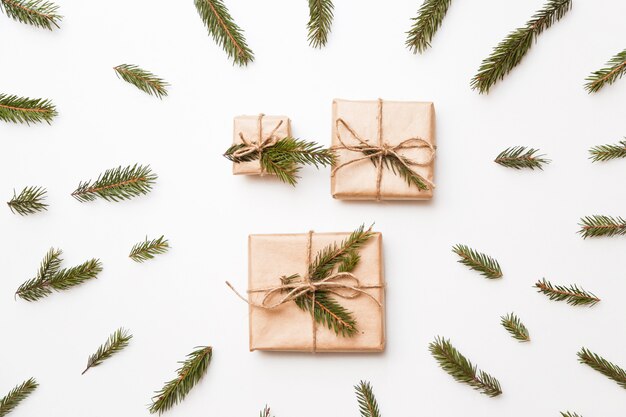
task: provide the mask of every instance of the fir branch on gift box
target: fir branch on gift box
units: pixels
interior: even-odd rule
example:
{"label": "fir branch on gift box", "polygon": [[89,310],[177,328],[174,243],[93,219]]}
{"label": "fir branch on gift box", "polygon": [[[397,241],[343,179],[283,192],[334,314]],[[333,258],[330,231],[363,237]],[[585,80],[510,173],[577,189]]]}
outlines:
{"label": "fir branch on gift box", "polygon": [[140,242],[134,245],[130,252],[129,257],[133,260],[140,263],[153,258],[158,254],[166,253],[169,249],[169,243],[167,239],[166,240],[163,235],[160,238],[148,241],[147,236],[144,242]]}
{"label": "fir branch on gift box", "polygon": [[441,337],[436,337],[435,341],[429,345],[429,350],[440,366],[444,370],[459,382],[466,383],[483,394],[493,397],[503,394],[499,381],[492,376],[480,370],[451,345],[450,341]]}
{"label": "fir branch on gift box", "polygon": [[451,3],[451,0],[425,0],[418,12],[418,16],[412,19],[414,22],[411,28],[407,33],[408,37],[405,44],[414,54],[421,53],[431,46],[430,43],[434,35],[441,25]]}
{"label": "fir branch on gift box", "polygon": [[107,170],[102,174],[92,184],[92,181],[80,182],[78,187],[71,195],[81,202],[92,201],[99,197],[107,201],[112,201],[116,202],[147,194],[151,189],[157,178],[157,174],[153,174],[149,166],[144,166],[136,164],[125,168],[119,167]]}
{"label": "fir branch on gift box", "polygon": [[111,357],[115,354],[127,347],[133,336],[125,329],[119,327],[113,334],[112,333],[104,344],[99,346],[96,352],[88,358],[87,366],[81,374],[85,374],[90,368],[95,367],[103,363],[103,361]]}
{"label": "fir branch on gift box", "polygon": [[620,78],[626,73],[626,49],[613,56],[606,64],[606,67],[596,71],[592,72],[592,74],[586,78],[587,83],[585,85],[585,89],[590,93],[596,92],[606,85],[612,84]]}
{"label": "fir branch on gift box", "polygon": [[566,412],[560,412],[561,416],[564,417],[583,417],[578,414],[573,412],[568,411]]}
{"label": "fir branch on gift box", "polygon": [[150,72],[142,69],[136,65],[128,64],[122,64],[113,68],[119,78],[133,85],[142,91],[150,95],[153,95],[161,99],[164,96],[168,96],[167,88],[169,84],[157,76]]}
{"label": "fir branch on gift box", "polygon": [[167,382],[164,386],[152,399],[152,404],[149,408],[150,413],[162,413],[182,401],[196,384],[201,380],[206,373],[212,358],[212,347],[199,346],[194,351],[187,355],[187,359],[182,362],[178,362],[182,365],[177,371],[177,377]]}
{"label": "fir branch on gift box", "polygon": [[27,24],[51,30],[55,27],[59,28],[59,23],[62,18],[57,12],[59,7],[54,3],[43,0],[0,0],[0,7],[8,17],[16,21]]}
{"label": "fir branch on gift box", "polygon": [[45,188],[41,187],[29,186],[31,187],[25,187],[18,196],[14,191],[13,197],[7,204],[12,212],[23,216],[47,210],[48,205],[43,202],[45,200],[47,192]]}
{"label": "fir branch on gift box", "polygon": [[58,249],[51,248],[45,256],[35,277],[23,283],[16,291],[15,295],[27,301],[34,301],[52,294],[53,291],[63,291],[97,277],[98,273],[102,271],[102,266],[99,260],[93,259],[87,261],[80,265],[62,270],[60,268],[62,261],[61,255],[62,251]]}
{"label": "fir branch on gift box", "polygon": [[374,395],[372,387],[370,383],[366,381],[360,381],[360,383],[354,387],[355,389],[361,417],[381,417],[378,404]]}
{"label": "fir branch on gift box", "polygon": [[[416,186],[419,190],[424,191],[429,190],[429,185],[425,182],[423,177],[418,174],[408,167],[414,164],[411,160],[401,155],[393,153],[386,154],[388,155],[383,155],[382,159],[384,167],[391,170],[394,175],[398,175],[405,180],[409,186]],[[369,156],[378,152],[377,150],[370,149],[366,146],[363,146],[362,153]],[[378,158],[372,158],[371,161],[377,167],[379,162]]]}
{"label": "fir branch on gift box", "polygon": [[514,313],[510,313],[505,316],[501,316],[501,323],[504,328],[512,335],[512,337],[521,342],[526,342],[530,341],[530,338],[528,330],[518,317]]}
{"label": "fir branch on gift box", "polygon": [[614,381],[618,383],[621,387],[626,389],[626,371],[618,366],[610,362],[598,355],[583,347],[578,354],[579,362],[587,365]]}
{"label": "fir branch on gift box", "polygon": [[264,409],[260,412],[260,417],[271,417],[271,415],[270,408],[266,405]]}
{"label": "fir branch on gift box", "polygon": [[611,144],[595,146],[589,150],[590,155],[590,159],[594,162],[603,161],[607,161],[613,159],[622,158],[626,158],[626,140],[624,140],[619,142],[619,144]]}
{"label": "fir branch on gift box", "polygon": [[537,155],[535,154],[540,150],[532,148],[527,149],[526,147],[520,146],[514,146],[506,149],[499,154],[494,161],[496,163],[502,166],[517,169],[528,168],[533,170],[536,168],[543,170],[543,164],[549,164],[551,161],[545,158],[543,154]]}
{"label": "fir branch on gift box", "polygon": [[8,393],[4,397],[0,399],[0,417],[4,417],[5,416],[19,405],[19,403],[28,397],[38,386],[38,384],[34,378],[30,378],[21,384],[15,387]]}
{"label": "fir branch on gift box", "polygon": [[478,72],[471,81],[471,89],[476,89],[481,93],[488,93],[491,87],[498,81],[503,79],[514,67],[518,65],[542,32],[564,16],[571,8],[572,0],[549,0],[544,7],[536,13],[526,25],[513,31],[495,47],[491,55],[483,60]]}
{"label": "fir branch on gift box", "polygon": [[309,22],[307,23],[308,35],[309,45],[315,48],[320,48],[326,45],[331,28],[333,17],[333,5],[332,0],[309,0]]}
{"label": "fir branch on gift box", "polygon": [[609,237],[613,236],[626,235],[626,220],[621,217],[616,217],[601,215],[594,215],[582,218],[579,224],[581,228],[579,231],[583,238],[605,236]]}
{"label": "fir branch on gift box", "polygon": [[6,122],[19,123],[27,123],[25,124],[45,122],[50,124],[53,118],[58,114],[54,105],[49,99],[33,99],[25,97],[19,97],[15,95],[9,95],[0,93],[0,119]]}
{"label": "fir branch on gift box", "polygon": [[224,3],[220,0],[195,0],[194,2],[198,12],[208,31],[218,45],[222,47],[235,64],[241,66],[245,66],[254,60],[254,54],[247,44],[242,30],[235,22]]}
{"label": "fir branch on gift box", "polygon": [[548,296],[550,300],[559,301],[565,301],[569,304],[574,306],[583,305],[587,305],[591,307],[601,301],[599,298],[592,293],[584,290],[576,285],[564,286],[552,284],[544,278],[535,284],[535,288],[540,292]]}
{"label": "fir branch on gift box", "polygon": [[462,244],[458,244],[451,249],[461,258],[457,261],[469,267],[471,269],[480,272],[485,277],[491,279],[496,279],[502,277],[502,271],[498,261],[483,253],[478,252]]}

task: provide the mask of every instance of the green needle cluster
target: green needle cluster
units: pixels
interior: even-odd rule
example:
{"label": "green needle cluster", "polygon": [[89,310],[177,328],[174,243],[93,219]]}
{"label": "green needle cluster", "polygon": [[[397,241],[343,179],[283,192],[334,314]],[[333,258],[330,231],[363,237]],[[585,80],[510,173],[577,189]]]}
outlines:
{"label": "green needle cluster", "polygon": [[374,395],[372,387],[370,383],[366,381],[360,381],[360,383],[354,387],[355,389],[361,417],[381,417],[378,404]]}
{"label": "green needle cluster", "polygon": [[450,5],[452,0],[425,0],[418,12],[418,16],[412,19],[414,22],[410,30],[407,32],[408,36],[405,45],[414,53],[422,53],[431,46],[430,43],[434,35],[441,25]]}
{"label": "green needle cluster", "polygon": [[19,385],[13,388],[7,395],[0,399],[0,417],[4,417],[13,410],[37,388],[38,384],[34,378],[30,378]]}
{"label": "green needle cluster", "polygon": [[169,84],[157,76],[150,72],[142,69],[136,65],[128,64],[122,64],[113,68],[119,78],[131,84],[148,94],[161,98],[168,95],[167,88]]}
{"label": "green needle cluster", "polygon": [[309,20],[307,24],[308,34],[308,40],[310,45],[315,48],[320,48],[326,45],[331,28],[333,19],[333,12],[334,6],[331,0],[308,0],[309,8]]}
{"label": "green needle cluster", "polygon": [[500,266],[497,260],[483,253],[477,251],[463,244],[458,244],[451,249],[461,258],[457,261],[469,267],[471,269],[480,272],[480,274],[489,279],[494,279],[501,278],[503,274]]}
{"label": "green needle cluster", "polygon": [[54,3],[43,0],[0,0],[0,9],[9,17],[16,21],[50,30],[54,27],[59,28],[59,24],[63,17],[57,13],[59,7]]}
{"label": "green needle cluster", "polygon": [[53,118],[58,114],[54,105],[49,99],[33,99],[0,93],[0,120],[13,123],[25,123],[27,124],[45,122],[50,124]]}
{"label": "green needle cluster", "polygon": [[97,351],[89,357],[86,368],[81,374],[85,374],[90,368],[98,366],[106,360],[127,347],[133,336],[127,330],[120,328],[110,335],[106,342],[102,345],[98,347]]}
{"label": "green needle cluster", "polygon": [[14,192],[13,198],[7,203],[12,212],[23,216],[47,210],[48,205],[44,203],[47,192],[45,188],[41,187],[30,186],[23,189],[19,195]]}

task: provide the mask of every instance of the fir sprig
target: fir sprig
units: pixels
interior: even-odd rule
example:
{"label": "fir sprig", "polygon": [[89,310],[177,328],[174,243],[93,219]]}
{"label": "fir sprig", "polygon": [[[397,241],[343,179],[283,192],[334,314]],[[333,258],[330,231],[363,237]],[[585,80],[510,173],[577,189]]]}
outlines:
{"label": "fir sprig", "polygon": [[88,358],[87,366],[81,374],[85,374],[90,368],[95,367],[103,363],[102,362],[127,347],[133,336],[125,329],[119,328],[113,334],[112,333],[104,344],[99,346],[96,352]]}
{"label": "fir sprig", "polygon": [[451,249],[461,258],[457,261],[469,267],[471,269],[480,272],[485,277],[489,279],[494,279],[502,277],[502,270],[497,260],[483,253],[481,253],[463,244],[458,244]]}
{"label": "fir sprig", "polygon": [[535,155],[540,150],[532,148],[528,148],[521,146],[514,146],[506,149],[499,154],[494,161],[496,163],[502,166],[517,169],[528,168],[533,170],[536,168],[543,170],[543,164],[548,164],[552,161],[543,157],[546,155]]}
{"label": "fir sprig", "polygon": [[247,44],[242,30],[235,22],[224,3],[220,0],[194,0],[195,5],[200,16],[212,37],[218,45],[220,45],[232,60],[234,64],[241,66],[245,66],[254,60],[254,54]]}
{"label": "fir sprig", "polygon": [[320,48],[326,45],[331,28],[333,19],[333,5],[332,0],[308,0],[309,6],[309,22],[307,23],[308,35],[308,40],[310,45],[315,48]]}
{"label": "fir sprig", "polygon": [[271,415],[270,408],[266,405],[264,409],[260,412],[260,417],[270,417]]}
{"label": "fir sprig", "polygon": [[158,391],[152,399],[153,402],[149,408],[150,413],[162,413],[182,401],[196,384],[199,382],[206,373],[212,358],[212,347],[199,346],[194,351],[187,355],[187,359],[179,363],[182,365],[177,371],[177,377],[166,383],[162,389]]}
{"label": "fir sprig", "polygon": [[450,341],[441,337],[437,337],[429,346],[429,350],[440,366],[444,370],[456,380],[469,385],[480,392],[490,397],[494,397],[502,394],[502,389],[498,380],[484,371],[480,370],[451,345]]}
{"label": "fir sprig", "polygon": [[626,371],[618,366],[610,362],[598,355],[583,347],[578,354],[579,362],[587,365],[619,384],[622,388],[626,389]]}
{"label": "fir sprig", "polygon": [[573,412],[568,411],[566,412],[560,412],[561,416],[564,417],[582,417],[582,416],[578,414]]}
{"label": "fir sprig", "polygon": [[59,28],[59,23],[62,18],[57,12],[59,8],[56,4],[43,0],[0,0],[0,8],[11,18],[16,21],[51,30],[55,27]]}
{"label": "fir sprig", "polygon": [[0,399],[0,417],[4,417],[5,416],[19,405],[19,403],[29,396],[38,386],[38,384],[34,378],[30,378],[21,384],[13,388],[7,395]]}
{"label": "fir sprig", "polygon": [[366,381],[360,381],[360,383],[354,387],[355,389],[361,417],[381,417],[378,404],[374,395],[372,387],[370,383]]}
{"label": "fir sprig", "polygon": [[535,284],[538,291],[548,296],[550,300],[561,301],[565,301],[569,304],[574,306],[583,305],[592,306],[601,301],[599,298],[592,293],[584,290],[576,285],[565,286],[552,284],[544,278]]}
{"label": "fir sprig", "polygon": [[[429,190],[429,186],[423,177],[408,167],[414,163],[411,160],[401,155],[394,153],[389,153],[391,154],[384,155],[382,159],[384,167],[391,170],[394,175],[398,175],[405,180],[406,183],[410,186],[415,186],[422,191]],[[371,155],[377,152],[377,150],[368,150],[369,145],[361,145],[364,149],[360,151],[366,155]],[[379,158],[372,158],[371,161],[376,167],[379,162]]]}
{"label": "fir sprig", "polygon": [[430,43],[435,33],[441,25],[451,3],[451,0],[425,0],[418,12],[418,16],[412,19],[414,22],[411,28],[407,33],[408,37],[405,43],[408,48],[414,53],[421,53],[431,46]]}
{"label": "fir sprig", "polygon": [[148,241],[147,236],[145,241],[135,244],[131,250],[129,257],[133,260],[140,263],[153,258],[158,254],[166,253],[169,249],[169,243],[167,239],[165,240],[163,234],[161,237]]}
{"label": "fir sprig", "polygon": [[619,144],[611,144],[595,146],[589,150],[590,155],[590,159],[594,162],[601,161],[607,161],[613,159],[622,158],[626,158],[626,140],[624,140],[619,142]]}
{"label": "fir sprig", "polygon": [[119,78],[135,86],[146,93],[161,98],[168,95],[167,88],[169,84],[154,74],[135,65],[129,64],[122,64],[113,68]]}
{"label": "fir sprig", "polygon": [[99,197],[108,201],[112,201],[116,202],[147,194],[151,189],[157,178],[157,174],[153,174],[149,166],[144,166],[136,164],[132,166],[120,167],[107,170],[102,174],[92,184],[92,181],[80,182],[78,187],[71,195],[81,202],[92,201]]}
{"label": "fir sprig", "polygon": [[514,313],[510,313],[505,316],[501,316],[501,323],[504,328],[512,335],[512,337],[521,342],[526,342],[530,341],[530,338],[528,330],[518,317]]}
{"label": "fir sprig", "polygon": [[495,47],[491,55],[483,61],[477,73],[471,82],[472,89],[476,89],[481,93],[488,93],[491,87],[498,81],[503,79],[523,58],[543,31],[562,18],[571,7],[573,0],[549,0],[544,7],[536,13],[526,25],[513,31]]}
{"label": "fir sprig", "polygon": [[626,235],[626,220],[621,217],[616,217],[601,215],[593,215],[582,218],[579,224],[581,228],[579,231],[583,238],[606,236],[608,237],[622,235]]}
{"label": "fir sprig", "polygon": [[53,118],[58,114],[54,105],[49,99],[33,99],[0,93],[0,119],[6,122],[19,123],[27,123],[25,124],[44,122],[50,124]]}
{"label": "fir sprig", "polygon": [[610,85],[623,76],[626,72],[626,49],[613,56],[607,63],[605,68],[592,72],[592,74],[586,78],[587,83],[585,85],[585,89],[590,93],[596,92],[606,85]]}
{"label": "fir sprig", "polygon": [[15,192],[11,200],[7,204],[13,213],[19,214],[23,216],[47,210],[48,205],[43,202],[45,200],[47,191],[42,187],[29,186],[24,188],[18,196]]}

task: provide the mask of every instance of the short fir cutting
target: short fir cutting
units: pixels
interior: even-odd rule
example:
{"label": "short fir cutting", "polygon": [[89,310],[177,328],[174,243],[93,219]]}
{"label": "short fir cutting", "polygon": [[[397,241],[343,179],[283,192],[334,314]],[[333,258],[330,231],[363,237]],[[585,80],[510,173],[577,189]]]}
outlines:
{"label": "short fir cutting", "polygon": [[309,20],[307,24],[308,34],[308,40],[310,45],[315,48],[320,48],[326,45],[331,28],[333,19],[333,12],[334,6],[331,0],[308,0],[309,6]]}
{"label": "short fir cutting", "polygon": [[21,384],[15,387],[10,391],[4,397],[0,399],[0,417],[4,417],[13,410],[37,388],[38,384],[34,378],[30,378]]}
{"label": "short fir cutting", "polygon": [[434,35],[441,25],[450,5],[452,0],[425,0],[418,12],[418,16],[412,19],[414,22],[411,28],[407,33],[408,37],[405,43],[407,47],[414,53],[422,53],[431,46],[430,43]]}
{"label": "short fir cutting", "polygon": [[515,147],[507,148],[498,155],[494,161],[498,164],[502,166],[516,169],[520,169],[524,168],[533,169],[537,168],[542,170],[544,164],[548,164],[552,161],[543,157],[546,155],[539,154],[538,156],[539,149],[528,148],[521,146],[517,146]]}
{"label": "short fir cutting", "polygon": [[103,345],[99,346],[96,352],[88,358],[87,366],[81,374],[85,374],[89,369],[100,365],[107,359],[127,347],[133,336],[126,330],[122,328],[118,328],[113,334],[112,333]]}
{"label": "short fir cutting", "polygon": [[33,99],[0,93],[0,119],[6,122],[19,123],[25,123],[27,124],[45,122],[50,124],[53,118],[58,114],[54,105],[49,99]]}
{"label": "short fir cutting", "polygon": [[589,150],[590,158],[593,162],[604,161],[621,158],[626,158],[626,137],[625,140],[621,141],[617,144],[611,144],[595,146]]}
{"label": "short fir cutting", "polygon": [[153,185],[157,179],[157,175],[153,174],[150,167],[136,164],[132,166],[120,167],[107,170],[94,181],[89,180],[84,182],[80,182],[78,187],[71,195],[81,202],[92,201],[99,197],[107,201],[112,201],[116,202],[130,199],[137,196],[144,195],[151,191]]}
{"label": "short fir cutting", "polygon": [[579,232],[583,238],[604,236],[608,237],[624,235],[626,234],[626,220],[621,217],[616,217],[601,215],[594,215],[582,218],[579,224],[581,228]]}
{"label": "short fir cutting", "polygon": [[623,388],[626,389],[626,371],[618,366],[612,363],[595,353],[583,347],[578,354],[579,362],[587,365],[614,381]]}
{"label": "short fir cutting", "polygon": [[158,238],[149,241],[146,237],[145,241],[135,244],[131,250],[129,257],[133,260],[140,263],[153,258],[158,254],[166,253],[169,249],[169,241],[162,236]]}
{"label": "short fir cutting", "polygon": [[540,292],[548,296],[550,300],[559,301],[565,301],[569,304],[575,306],[583,305],[591,307],[601,301],[599,298],[592,293],[584,290],[576,285],[565,286],[559,285],[554,285],[544,278],[535,284],[535,288]]}
{"label": "short fir cutting", "polygon": [[18,196],[14,191],[13,197],[7,204],[12,212],[23,216],[47,210],[48,205],[44,202],[47,192],[45,188],[41,187],[29,186],[31,187],[25,187]]}
{"label": "short fir cutting", "polygon": [[480,274],[489,279],[494,279],[501,278],[503,274],[500,266],[497,260],[483,253],[481,253],[463,244],[458,244],[451,249],[461,258],[457,261],[469,267],[471,269],[480,272]]}
{"label": "short fir cutting", "polygon": [[127,64],[123,64],[113,68],[119,78],[133,85],[145,93],[161,98],[168,95],[167,88],[169,84],[157,76],[148,71],[142,69],[135,65]]}
{"label": "short fir cutting", "polygon": [[374,395],[372,387],[370,383],[366,381],[360,381],[360,383],[354,387],[356,392],[357,400],[361,417],[381,417],[378,404]]}
{"label": "short fir cutting", "polygon": [[585,88],[590,94],[598,91],[605,86],[612,84],[623,76],[626,72],[626,49],[613,56],[607,63],[606,67],[593,72],[586,80]]}
{"label": "short fir cutting", "polygon": [[51,30],[55,27],[59,29],[59,24],[63,17],[57,13],[59,8],[55,3],[43,0],[0,0],[0,9],[9,17],[16,21],[34,26]]}
{"label": "short fir cutting", "polygon": [[526,342],[530,341],[530,336],[528,330],[518,317],[514,313],[510,313],[505,316],[501,316],[501,325],[510,333],[512,337],[521,342]]}

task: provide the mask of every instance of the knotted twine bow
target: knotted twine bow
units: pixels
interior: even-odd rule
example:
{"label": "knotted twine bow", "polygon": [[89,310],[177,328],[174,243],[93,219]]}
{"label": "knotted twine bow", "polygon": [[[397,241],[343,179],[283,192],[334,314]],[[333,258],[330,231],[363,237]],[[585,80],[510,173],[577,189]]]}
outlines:
{"label": "knotted twine bow", "polygon": [[[271,287],[255,289],[248,289],[247,294],[265,292],[264,296],[260,304],[251,301],[243,296],[227,281],[225,282],[238,297],[251,306],[267,310],[271,310],[297,299],[307,294],[311,294],[312,353],[316,353],[317,349],[317,322],[314,314],[316,302],[315,299],[317,291],[326,291],[344,299],[354,299],[361,295],[365,295],[372,299],[382,309],[382,303],[372,295],[365,291],[367,289],[382,288],[382,285],[362,285],[357,277],[353,274],[349,272],[338,272],[320,280],[311,280],[309,273],[309,268],[312,258],[312,239],[313,231],[309,231],[307,235],[307,245],[306,249],[307,255],[307,272],[302,280],[294,283],[285,283]],[[284,292],[288,292],[274,302],[270,303],[271,298]],[[340,292],[340,290],[347,290],[347,292]],[[349,282],[341,282],[341,280],[347,281]]]}
{"label": "knotted twine bow", "polygon": [[[265,149],[275,144],[277,140],[275,134],[282,124],[284,120],[280,120],[272,130],[266,139],[263,138],[263,129],[262,120],[265,115],[261,113],[257,117],[258,133],[258,137],[257,141],[247,140],[244,136],[243,132],[239,131],[239,136],[244,146],[243,146],[232,153],[232,158],[237,159],[242,158],[251,154],[258,152],[259,158]],[[261,171],[260,175],[264,175],[264,169],[262,164],[261,166]]]}
{"label": "knotted twine bow", "polygon": [[[336,121],[337,138],[341,145],[332,147],[332,149],[342,149],[365,154],[365,156],[343,163],[333,168],[330,176],[334,176],[339,169],[359,161],[376,159],[376,167],[377,171],[376,182],[376,200],[381,201],[381,186],[383,170],[383,161],[386,156],[391,155],[397,158],[397,160],[409,170],[432,188],[435,188],[434,183],[426,178],[416,173],[410,166],[427,166],[431,164],[435,157],[435,148],[431,143],[420,137],[413,137],[406,139],[395,145],[391,145],[383,139],[383,100],[378,98],[377,135],[377,145],[370,144],[367,140],[362,139],[346,121],[339,117]],[[425,148],[430,149],[430,155],[426,162],[420,162],[409,160],[402,156],[397,152],[408,149],[420,149]],[[339,126],[341,123],[348,131],[360,144],[355,146],[346,144],[341,138]]]}

